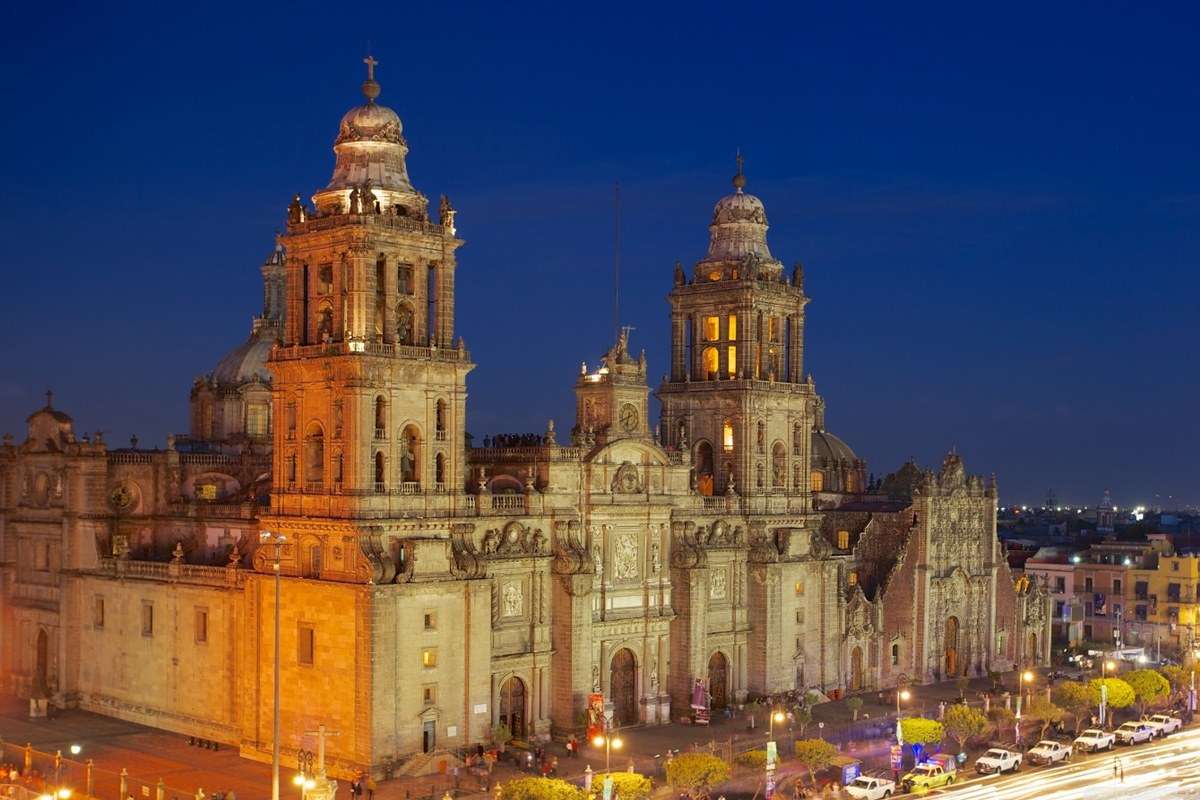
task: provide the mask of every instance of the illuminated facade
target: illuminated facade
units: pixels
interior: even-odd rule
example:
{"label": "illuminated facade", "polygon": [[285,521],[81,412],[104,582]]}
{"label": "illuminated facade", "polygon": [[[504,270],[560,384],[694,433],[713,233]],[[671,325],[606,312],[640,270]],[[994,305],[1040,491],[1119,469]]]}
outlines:
{"label": "illuminated facade", "polygon": [[715,205],[707,254],[688,275],[677,265],[671,297],[671,369],[659,391],[661,422],[651,422],[645,355],[632,355],[626,333],[576,379],[576,423],[562,443],[553,425],[526,440],[467,445],[466,377],[474,366],[454,320],[457,227],[451,202],[442,197],[435,220],[407,173],[408,146],[397,114],[376,102],[380,88],[371,74],[362,88],[368,101],[342,117],[332,180],[307,203],[294,197],[276,250],[264,267],[264,311],[249,340],[193,386],[191,431],[162,450],[112,449],[99,437],[76,437],[71,419],[50,404],[30,417],[26,441],[0,452],[3,675],[17,691],[235,745],[250,758],[270,755],[273,606],[270,553],[257,545],[260,531],[282,534],[283,751],[294,756],[302,733],[322,723],[341,732],[329,751],[339,773],[399,759],[409,775],[432,769],[448,750],[487,740],[498,723],[524,738],[576,731],[589,692],[603,692],[619,724],[661,724],[687,713],[693,681],[704,678],[716,707],[787,688],[862,689],[1048,662],[1047,596],[1013,582],[995,536],[996,492],[951,453],[937,472],[906,465],[876,487],[866,487],[866,464],[824,427],[824,406],[803,364],[804,276],[771,257],[764,204],[746,192],[740,164],[733,192]]}

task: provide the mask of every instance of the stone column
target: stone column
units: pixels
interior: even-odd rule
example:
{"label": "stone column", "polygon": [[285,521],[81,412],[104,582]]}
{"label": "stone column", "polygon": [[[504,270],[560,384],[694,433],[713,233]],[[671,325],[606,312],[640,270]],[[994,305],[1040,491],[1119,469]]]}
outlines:
{"label": "stone column", "polygon": [[399,295],[398,291],[397,274],[398,264],[389,259],[385,259],[384,268],[384,280],[383,295],[384,307],[383,342],[393,345],[397,340],[397,305]]}

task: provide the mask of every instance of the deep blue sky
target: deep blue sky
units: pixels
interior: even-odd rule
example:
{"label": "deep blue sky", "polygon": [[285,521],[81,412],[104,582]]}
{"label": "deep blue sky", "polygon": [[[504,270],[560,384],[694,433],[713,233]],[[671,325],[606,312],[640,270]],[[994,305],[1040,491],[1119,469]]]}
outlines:
{"label": "deep blue sky", "polygon": [[57,5],[51,14],[28,2],[10,9],[3,32],[0,219],[7,356],[0,384],[0,429],[18,432],[49,384],[80,427],[155,444],[185,427],[189,383],[245,337],[260,302],[258,269],[293,192],[309,195],[328,180],[338,119],[358,101],[367,40],[380,62],[381,99],[404,119],[414,183],[434,200],[445,191],[460,209],[459,326],[479,366],[470,378],[469,428],[477,434],[571,427],[573,382],[581,358],[594,362],[611,340],[612,182],[621,181],[624,201],[623,317],[648,353],[655,382],[667,367],[667,291],[676,257],[689,266],[704,252],[712,204],[728,190],[736,147],[746,154],[748,188],[766,202],[775,256],[807,265],[807,364],[828,403],[827,423],[881,474],[910,456],[930,464],[955,445],[973,470],[998,473],[1005,502],[1038,502],[1050,486],[1066,501],[1095,503],[1107,486],[1119,502],[1200,501],[1197,483],[1197,265],[1200,243],[1198,12],[1193,4],[1148,11],[1145,4],[926,5],[794,5],[777,14],[766,4],[478,6],[463,3],[264,5]]}

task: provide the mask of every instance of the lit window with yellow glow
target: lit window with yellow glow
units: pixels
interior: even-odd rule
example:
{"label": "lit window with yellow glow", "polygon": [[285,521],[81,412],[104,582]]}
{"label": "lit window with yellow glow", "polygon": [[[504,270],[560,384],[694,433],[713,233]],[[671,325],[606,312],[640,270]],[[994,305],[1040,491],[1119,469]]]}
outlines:
{"label": "lit window with yellow glow", "polygon": [[704,319],[703,333],[705,341],[718,341],[720,337],[719,332],[719,317],[715,316],[709,316]]}
{"label": "lit window with yellow glow", "polygon": [[823,491],[824,487],[823,473],[819,471],[812,471],[810,475],[810,488],[812,492],[819,492]]}
{"label": "lit window with yellow glow", "polygon": [[794,585],[794,592],[796,596],[802,596],[804,593],[804,584],[800,581],[796,581]]}
{"label": "lit window with yellow glow", "polygon": [[857,571],[851,571],[848,576],[849,585],[853,586],[857,585],[858,581]]}
{"label": "lit window with yellow glow", "polygon": [[722,436],[723,448],[727,451],[732,451],[734,447],[734,434],[732,422],[728,419],[725,419],[723,423],[723,429]]}
{"label": "lit window with yellow glow", "polygon": [[728,316],[728,331],[727,338],[732,341],[737,339],[737,316],[733,314]]}
{"label": "lit window with yellow glow", "polygon": [[850,534],[848,530],[839,530],[837,533],[837,543],[838,549],[845,550],[849,550],[850,538]]}
{"label": "lit window with yellow glow", "polygon": [[421,655],[421,659],[423,667],[430,668],[437,666],[437,651],[434,649],[424,649]]}
{"label": "lit window with yellow glow", "polygon": [[704,375],[706,379],[715,379],[719,370],[719,354],[717,348],[713,347],[707,347],[702,354],[702,364]]}
{"label": "lit window with yellow glow", "polygon": [[731,377],[736,376],[737,368],[737,347],[731,344],[728,348],[728,355],[727,359],[728,373]]}

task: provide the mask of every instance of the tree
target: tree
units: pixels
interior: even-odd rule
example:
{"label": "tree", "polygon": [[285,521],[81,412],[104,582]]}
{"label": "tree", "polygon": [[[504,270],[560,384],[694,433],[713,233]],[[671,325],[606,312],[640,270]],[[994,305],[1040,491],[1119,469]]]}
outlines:
{"label": "tree", "polygon": [[988,713],[988,717],[991,722],[994,729],[995,738],[1000,739],[1007,739],[1014,730],[1015,715],[1011,710],[1001,705],[993,705]]}
{"label": "tree", "polygon": [[982,734],[987,726],[987,719],[983,713],[965,704],[954,704],[946,709],[942,722],[946,734],[958,743],[960,751],[965,751],[967,741]]}
{"label": "tree", "polygon": [[539,777],[526,777],[515,779],[502,786],[500,796],[501,800],[587,800],[586,794],[579,788],[565,780]]}
{"label": "tree", "polygon": [[1075,723],[1075,732],[1078,733],[1084,722],[1098,706],[1099,702],[1098,690],[1088,684],[1076,681],[1063,681],[1054,688],[1052,695],[1054,703],[1072,715]]}
{"label": "tree", "polygon": [[1140,714],[1144,714],[1148,706],[1153,705],[1170,694],[1171,688],[1169,681],[1157,671],[1152,669],[1140,669],[1126,673],[1122,679],[1132,688],[1137,706]]}
{"label": "tree", "polygon": [[851,710],[853,719],[856,721],[863,705],[863,701],[861,697],[854,696],[847,699],[846,703],[847,707]]}
{"label": "tree", "polygon": [[904,743],[912,745],[927,745],[941,742],[945,734],[943,724],[936,720],[918,717],[909,717],[901,720],[901,730]]}
{"label": "tree", "polygon": [[625,771],[598,773],[594,776],[590,792],[591,800],[602,797],[605,778],[611,777],[613,782],[613,795],[620,800],[648,800],[652,790],[652,783],[649,778],[638,773],[632,773]]}
{"label": "tree", "polygon": [[695,752],[682,754],[670,760],[666,768],[667,783],[673,788],[687,793],[690,798],[696,798],[714,786],[727,781],[731,774],[730,766],[723,759],[708,753]]}
{"label": "tree", "polygon": [[1098,678],[1090,680],[1089,685],[1095,689],[1098,698],[1102,686],[1107,687],[1107,704],[1110,708],[1117,709],[1128,707],[1135,702],[1136,697],[1132,688],[1125,680],[1118,678]]}
{"label": "tree", "polygon": [[1033,698],[1027,709],[1026,716],[1041,723],[1039,738],[1044,738],[1047,730],[1051,725],[1061,721],[1064,715],[1064,710],[1045,698],[1044,695],[1039,694]]}
{"label": "tree", "polygon": [[808,773],[810,782],[815,786],[815,775],[822,769],[830,765],[838,753],[836,747],[822,739],[815,738],[797,740],[794,744],[794,750],[798,761],[804,766]]}
{"label": "tree", "polygon": [[1160,674],[1169,681],[1172,691],[1177,693],[1181,693],[1190,686],[1190,671],[1178,665],[1166,665],[1159,669]]}
{"label": "tree", "polygon": [[803,737],[805,733],[807,725],[812,721],[812,710],[810,706],[805,705],[796,707],[793,712],[793,716],[796,724],[798,726],[800,735]]}

